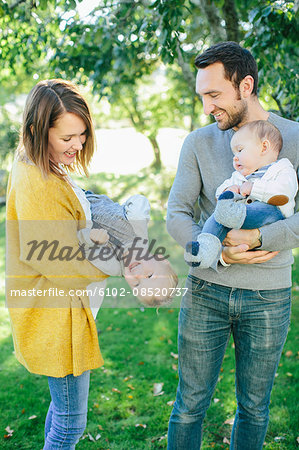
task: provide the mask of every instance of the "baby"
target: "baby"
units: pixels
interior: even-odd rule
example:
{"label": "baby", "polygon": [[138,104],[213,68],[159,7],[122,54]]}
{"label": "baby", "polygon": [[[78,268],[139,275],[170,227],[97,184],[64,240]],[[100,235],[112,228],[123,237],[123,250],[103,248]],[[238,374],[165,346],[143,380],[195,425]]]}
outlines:
{"label": "baby", "polygon": [[150,206],[148,200],[142,195],[131,196],[122,206],[114,202],[105,195],[97,195],[87,190],[85,194],[90,204],[92,220],[92,228],[86,228],[79,231],[78,236],[80,242],[89,260],[99,269],[108,275],[117,276],[124,276],[129,285],[132,289],[133,295],[138,297],[143,304],[151,306],[158,306],[169,304],[174,294],[178,279],[168,260],[160,255],[153,255],[149,253],[147,227],[150,216]]}
{"label": "baby", "polygon": [[298,188],[297,175],[290,161],[285,158],[277,160],[280,151],[282,147],[282,138],[278,129],[268,121],[259,120],[250,122],[239,129],[234,135],[231,141],[231,148],[234,155],[233,160],[235,171],[232,176],[221,184],[216,191],[217,204],[214,212],[205,223],[201,233],[196,240],[187,243],[184,256],[187,263],[192,266],[199,266],[204,269],[209,267],[216,268],[222,249],[222,242],[230,229],[254,229],[290,216],[294,213],[295,199]]}

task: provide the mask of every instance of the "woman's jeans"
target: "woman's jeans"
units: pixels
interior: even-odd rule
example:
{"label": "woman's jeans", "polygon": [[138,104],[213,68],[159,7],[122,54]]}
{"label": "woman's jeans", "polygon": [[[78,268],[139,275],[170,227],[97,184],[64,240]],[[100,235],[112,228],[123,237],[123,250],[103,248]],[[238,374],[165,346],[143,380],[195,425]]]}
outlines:
{"label": "woman's jeans", "polygon": [[235,380],[237,403],[237,409],[231,437],[230,449],[245,450],[262,450],[269,419],[269,409],[270,395],[284,343],[286,339],[290,316],[291,288],[258,291],[226,287],[201,280],[189,274],[186,284],[188,290],[183,298],[179,318],[178,348],[179,352],[179,382],[176,399],[170,419],[168,435],[168,450],[196,450],[201,448],[202,424],[217,382],[226,347],[231,333],[234,338],[236,371]]}
{"label": "woman's jeans", "polygon": [[81,375],[76,377],[71,374],[61,378],[48,377],[48,381],[52,400],[47,414],[45,426],[45,444],[43,450],[59,450],[57,449],[71,450],[75,449],[75,444],[77,444],[85,429],[87,418],[87,407],[89,387],[90,371],[86,371]]}
{"label": "woman's jeans", "polygon": [[[241,228],[244,229],[253,229],[258,228],[285,218],[278,207],[258,201],[253,201],[255,202],[246,205],[246,217],[243,224]],[[224,240],[227,234],[231,229],[224,226],[216,221],[213,213],[206,221],[202,229],[202,233],[209,233],[214,235],[218,237],[221,243]],[[221,196],[218,198],[221,199]]]}

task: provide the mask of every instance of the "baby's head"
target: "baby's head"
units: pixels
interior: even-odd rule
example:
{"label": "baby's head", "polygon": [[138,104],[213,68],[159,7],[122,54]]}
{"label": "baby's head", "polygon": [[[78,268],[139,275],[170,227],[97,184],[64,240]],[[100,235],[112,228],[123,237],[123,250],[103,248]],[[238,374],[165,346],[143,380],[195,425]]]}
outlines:
{"label": "baby's head", "polygon": [[143,259],[139,261],[134,261],[125,268],[125,278],[131,288],[134,295],[144,304],[150,306],[160,306],[169,304],[172,298],[175,294],[175,289],[178,282],[178,278],[176,274],[173,270],[168,260],[164,259],[157,259],[157,256],[149,255],[152,259]]}
{"label": "baby's head", "polygon": [[234,154],[233,163],[235,170],[239,172],[244,176],[250,175],[255,171],[260,168],[276,161],[282,146],[282,137],[278,129],[274,125],[267,121],[261,120],[250,122],[241,127],[234,135],[231,141],[231,149]]}

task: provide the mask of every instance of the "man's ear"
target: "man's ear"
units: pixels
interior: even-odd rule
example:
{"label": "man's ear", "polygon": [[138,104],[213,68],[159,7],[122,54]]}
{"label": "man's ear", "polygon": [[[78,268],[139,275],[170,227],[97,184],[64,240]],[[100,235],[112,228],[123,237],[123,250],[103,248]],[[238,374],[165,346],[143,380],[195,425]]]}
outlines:
{"label": "man's ear", "polygon": [[252,93],[254,85],[254,80],[252,76],[250,75],[246,75],[240,83],[239,88],[240,93],[242,98],[249,98]]}

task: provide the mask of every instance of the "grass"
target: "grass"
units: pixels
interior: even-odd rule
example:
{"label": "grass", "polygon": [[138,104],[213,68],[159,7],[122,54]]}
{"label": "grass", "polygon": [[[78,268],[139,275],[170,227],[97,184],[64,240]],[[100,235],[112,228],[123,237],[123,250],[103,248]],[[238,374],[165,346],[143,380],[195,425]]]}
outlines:
{"label": "grass", "polygon": [[[142,309],[132,297],[126,303],[112,297],[101,310],[97,319],[100,346],[105,360],[105,367],[92,371],[87,429],[76,448],[80,450],[91,448],[96,450],[113,449],[166,449],[166,434],[171,407],[168,403],[174,400],[178,380],[177,371],[177,325],[179,297],[171,308],[161,308],[158,314],[152,309]],[[8,315],[4,305],[4,208],[0,212],[0,306],[0,387],[0,448],[11,449],[41,449],[43,445],[43,426],[50,398],[46,377],[30,374],[15,360]],[[266,450],[296,449],[298,398],[296,383],[299,374],[298,363],[299,300],[298,296],[299,272],[299,250],[295,251],[292,320],[271,399],[271,417],[265,445]],[[155,223],[150,231],[153,236],[159,236],[166,248],[171,248],[171,259],[183,283],[186,273],[181,251],[167,235],[163,220],[163,213],[169,188],[172,182],[171,176],[165,178],[162,197],[159,189],[162,179],[158,181],[145,172],[141,175],[120,177],[116,184],[112,177],[101,175],[91,178],[89,187],[99,192],[112,192],[112,197],[120,201],[136,191],[135,186],[138,181],[154,206]],[[230,341],[225,357],[219,382],[206,418],[203,449],[229,449],[222,439],[230,437],[231,426],[224,422],[234,416],[236,405],[234,393],[234,351]],[[153,396],[154,383],[163,383],[163,395]],[[11,438],[5,438],[7,426],[13,431]],[[116,286],[116,279],[110,279],[108,287]]]}

